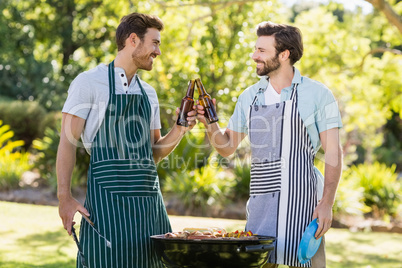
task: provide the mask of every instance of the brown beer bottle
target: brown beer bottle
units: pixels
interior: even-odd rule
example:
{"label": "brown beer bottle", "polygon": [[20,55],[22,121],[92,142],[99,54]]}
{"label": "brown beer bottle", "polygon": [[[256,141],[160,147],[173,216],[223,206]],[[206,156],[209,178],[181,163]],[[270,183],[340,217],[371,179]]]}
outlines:
{"label": "brown beer bottle", "polygon": [[218,121],[219,120],[212,100],[210,96],[206,91],[199,77],[194,81],[196,82],[199,94],[199,102],[204,108],[205,113],[204,116],[208,124],[210,124]]}
{"label": "brown beer bottle", "polygon": [[177,120],[177,125],[183,126],[187,127],[188,125],[187,117],[187,113],[193,110],[194,102],[194,97],[193,99],[194,93],[195,84],[194,80],[190,80],[188,86],[187,92],[185,97],[183,98],[181,103],[180,110]]}

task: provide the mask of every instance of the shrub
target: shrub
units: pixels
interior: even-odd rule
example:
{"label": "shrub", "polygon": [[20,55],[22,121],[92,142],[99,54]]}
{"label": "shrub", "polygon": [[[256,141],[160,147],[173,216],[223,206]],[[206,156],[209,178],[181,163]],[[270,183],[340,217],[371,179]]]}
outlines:
{"label": "shrub", "polygon": [[233,193],[235,198],[238,199],[245,199],[247,200],[249,196],[249,190],[251,177],[250,170],[250,165],[246,164],[236,164],[233,168],[233,172],[235,177],[235,185],[233,189],[234,193]]}
{"label": "shrub", "polygon": [[5,190],[14,188],[18,187],[21,177],[24,172],[29,170],[31,166],[29,162],[29,154],[20,151],[19,148],[24,145],[24,142],[20,140],[15,141],[11,141],[14,135],[13,131],[11,131],[9,125],[4,125],[0,119],[0,189]]}
{"label": "shrub", "polygon": [[27,151],[31,145],[33,140],[39,137],[43,137],[43,130],[42,123],[46,115],[46,111],[39,103],[32,101],[14,101],[10,102],[0,102],[0,117],[4,123],[10,125],[14,132],[17,139],[25,141],[24,147]]}
{"label": "shrub", "polygon": [[43,138],[45,135],[45,131],[48,127],[49,128],[56,130],[60,129],[62,114],[60,111],[51,111],[53,112],[48,112],[45,116],[41,124],[40,128],[43,129],[43,134],[36,138]]}
{"label": "shrub", "polygon": [[172,194],[180,199],[180,200],[186,209],[186,215],[199,215],[200,213],[204,216],[211,216],[209,208],[213,207],[218,209],[224,207],[227,201],[229,201],[227,197],[230,193],[233,186],[233,178],[229,177],[222,168],[215,167],[211,165],[207,165],[201,168],[188,172],[188,171],[167,176],[163,189],[167,195]]}
{"label": "shrub", "polygon": [[[333,206],[334,218],[338,218],[343,215],[352,215],[363,216],[363,214],[371,210],[364,204],[364,198],[363,194],[364,190],[355,180],[351,179],[349,175],[352,169],[348,168],[347,170],[343,171],[339,184],[336,195],[335,201]],[[315,165],[323,175],[325,171],[325,162],[322,161],[316,158]]]}
{"label": "shrub", "polygon": [[394,217],[397,215],[398,209],[401,203],[401,181],[398,181],[397,176],[395,172],[396,166],[387,167],[386,165],[376,162],[372,164],[361,164],[357,166],[352,166],[349,173],[347,175],[347,179],[356,182],[358,186],[363,188],[363,200],[365,205],[370,208],[370,213],[377,218],[383,218],[388,215]]}
{"label": "shrub", "polygon": [[158,174],[161,180],[162,186],[167,176],[173,177],[176,174],[197,169],[205,165],[211,152],[211,148],[205,142],[205,132],[196,125],[191,132],[187,132],[181,141],[172,153],[167,157],[161,161],[157,164]]}
{"label": "shrub", "polygon": [[364,199],[364,188],[358,185],[354,180],[349,178],[347,174],[351,173],[350,172],[350,168],[349,170],[345,171],[339,183],[339,186],[337,191],[336,196],[335,202],[333,208],[334,213],[334,217],[338,217],[341,215],[354,215],[363,216],[363,214],[372,210],[365,204]]}

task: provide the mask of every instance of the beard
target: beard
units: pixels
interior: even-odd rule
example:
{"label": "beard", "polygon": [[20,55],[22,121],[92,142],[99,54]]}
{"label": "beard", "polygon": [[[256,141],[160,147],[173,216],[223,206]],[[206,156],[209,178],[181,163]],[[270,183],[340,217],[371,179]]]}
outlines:
{"label": "beard", "polygon": [[279,61],[279,56],[277,55],[273,57],[264,62],[265,61],[257,61],[257,63],[263,63],[263,67],[261,68],[256,68],[256,73],[260,76],[265,76],[269,74],[278,69],[281,65]]}
{"label": "beard", "polygon": [[149,71],[152,70],[153,60],[151,57],[152,56],[156,57],[157,56],[152,53],[148,53],[144,52],[144,49],[142,41],[138,46],[138,47],[132,54],[132,59],[133,63],[137,66],[138,69],[141,69]]}

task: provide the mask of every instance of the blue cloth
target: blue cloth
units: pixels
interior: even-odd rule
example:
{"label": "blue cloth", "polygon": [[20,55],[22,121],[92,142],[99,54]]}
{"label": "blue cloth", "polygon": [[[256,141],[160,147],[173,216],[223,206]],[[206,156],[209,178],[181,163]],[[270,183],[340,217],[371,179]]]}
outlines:
{"label": "blue cloth", "polygon": [[[285,101],[290,99],[291,94],[294,84],[298,83],[297,89],[298,105],[299,113],[306,127],[313,146],[317,153],[321,145],[319,133],[334,128],[342,128],[341,117],[337,103],[331,91],[326,86],[321,83],[301,75],[298,69],[294,68],[294,76],[292,81],[292,85],[281,90],[281,101]],[[255,104],[261,105],[265,105],[265,100],[264,93],[268,85],[267,76],[262,76],[259,82],[249,87],[241,93],[236,105],[235,110],[229,121],[228,128],[234,131],[248,134],[248,122],[250,106],[257,95],[257,100]]]}

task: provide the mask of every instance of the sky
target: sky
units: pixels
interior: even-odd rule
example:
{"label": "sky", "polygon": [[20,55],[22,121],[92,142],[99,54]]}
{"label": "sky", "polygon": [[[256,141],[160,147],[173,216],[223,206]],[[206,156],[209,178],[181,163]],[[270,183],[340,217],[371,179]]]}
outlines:
{"label": "sky", "polygon": [[[363,11],[363,13],[370,13],[373,9],[372,5],[369,3],[363,0],[332,0],[335,2],[342,3],[346,9],[353,10],[357,7],[361,7]],[[309,2],[321,2],[326,3],[324,2],[329,2],[329,0],[280,0],[283,2],[290,6],[291,6],[296,3]]]}

